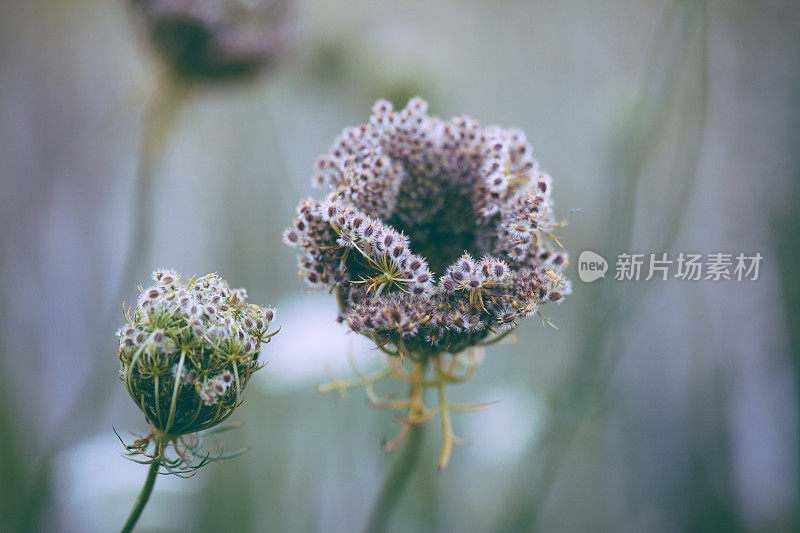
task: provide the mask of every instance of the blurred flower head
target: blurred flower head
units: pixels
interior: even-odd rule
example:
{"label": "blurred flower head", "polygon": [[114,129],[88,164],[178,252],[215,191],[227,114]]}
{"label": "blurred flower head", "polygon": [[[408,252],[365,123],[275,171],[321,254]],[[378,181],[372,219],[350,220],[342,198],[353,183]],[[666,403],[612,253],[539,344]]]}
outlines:
{"label": "blurred flower head", "polygon": [[247,78],[263,70],[275,61],[283,51],[288,40],[287,15],[291,0],[131,0],[145,24],[153,45],[166,63],[180,78],[195,81],[224,81]]}
{"label": "blurred flower head", "polygon": [[225,281],[213,274],[191,279],[185,283],[177,272],[170,270],[158,270],[153,273],[154,285],[142,290],[135,308],[126,310],[126,322],[118,331],[119,342],[120,376],[133,400],[153,427],[155,434],[172,437],[209,429],[228,417],[241,402],[244,389],[251,375],[262,366],[259,357],[262,342],[269,342],[268,328],[274,317],[274,310],[248,303],[245,289],[230,289]]}
{"label": "blurred flower head", "polygon": [[521,318],[540,313],[539,307],[548,302],[561,302],[571,287],[561,272],[568,259],[551,229],[563,224],[553,219],[552,181],[533,158],[523,131],[484,126],[464,115],[446,121],[426,115],[427,103],[416,97],[400,112],[385,101],[376,102],[369,124],[345,129],[329,151],[315,162],[314,183],[333,188],[322,202],[307,198],[298,205],[295,223],[284,232],[284,242],[299,249],[300,276],[311,286],[335,289],[340,303],[340,319],[356,332],[372,337],[380,346],[392,343],[399,353],[422,357],[454,353],[517,327]]}

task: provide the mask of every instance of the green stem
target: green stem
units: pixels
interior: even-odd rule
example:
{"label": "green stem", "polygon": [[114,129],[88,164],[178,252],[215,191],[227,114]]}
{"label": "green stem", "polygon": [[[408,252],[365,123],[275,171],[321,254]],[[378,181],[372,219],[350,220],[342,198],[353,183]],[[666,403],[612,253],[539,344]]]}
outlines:
{"label": "green stem", "polygon": [[154,460],[151,464],[145,483],[141,491],[128,519],[122,529],[121,533],[128,533],[132,531],[136,525],[140,516],[148,501],[153,489],[160,464],[160,461]]}
{"label": "green stem", "polygon": [[367,533],[377,533],[386,531],[391,517],[399,502],[405,486],[409,480],[421,450],[423,438],[423,431],[421,426],[416,426],[411,431],[408,437],[403,454],[395,463],[385,480],[380,492],[378,499],[373,507],[367,527]]}

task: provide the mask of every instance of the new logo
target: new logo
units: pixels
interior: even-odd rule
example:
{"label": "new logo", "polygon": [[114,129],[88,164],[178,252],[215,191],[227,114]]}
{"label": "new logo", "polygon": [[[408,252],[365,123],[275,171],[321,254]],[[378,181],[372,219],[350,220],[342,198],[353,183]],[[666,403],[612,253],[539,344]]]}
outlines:
{"label": "new logo", "polygon": [[580,280],[587,283],[592,282],[600,278],[604,278],[608,268],[608,263],[602,256],[592,251],[587,250],[582,252],[579,257],[578,269],[578,273]]}

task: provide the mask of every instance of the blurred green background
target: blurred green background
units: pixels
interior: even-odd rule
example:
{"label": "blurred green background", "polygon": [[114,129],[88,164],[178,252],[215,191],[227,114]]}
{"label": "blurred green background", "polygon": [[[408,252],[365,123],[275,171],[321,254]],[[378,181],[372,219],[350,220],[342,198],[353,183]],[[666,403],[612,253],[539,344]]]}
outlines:
{"label": "blurred green background", "polygon": [[[301,196],[316,194],[309,182],[313,161],[345,126],[364,123],[378,97],[400,106],[416,94],[431,102],[430,113],[445,117],[465,113],[488,123],[524,129],[543,168],[553,176],[558,216],[576,208],[561,236],[572,257],[573,296],[548,312],[557,330],[530,319],[520,327],[518,343],[493,346],[475,378],[451,391],[457,402],[501,401],[488,411],[455,415],[454,426],[470,446],[456,449],[448,469],[435,474],[441,432],[435,422],[425,433],[425,450],[391,525],[394,531],[791,531],[799,529],[798,390],[800,371],[800,284],[795,273],[800,253],[800,11],[792,1],[428,1],[306,0],[292,6],[292,46],[262,78],[232,87],[194,89],[178,112],[154,171],[153,199],[137,211],[151,223],[152,237],[129,279],[120,279],[130,240],[144,116],[158,89],[159,64],[125,2],[29,0],[0,6],[0,530],[108,531],[120,528],[144,479],[147,468],[125,461],[111,425],[123,434],[146,431],[145,422],[117,380],[116,328],[122,321],[117,286],[131,302],[153,267],[173,267],[186,274],[216,271],[234,286],[247,286],[252,302],[276,306],[282,332],[264,350],[270,362],[250,383],[244,404],[234,416],[245,428],[225,435],[229,447],[250,443],[254,450],[226,463],[211,465],[189,480],[160,477],[140,524],[141,531],[360,531],[393,456],[380,450],[380,440],[399,428],[391,413],[370,410],[357,390],[348,403],[335,394],[318,395],[326,364],[344,378],[350,352],[368,369],[380,365],[378,353],[336,324],[334,297],[311,291],[297,279],[294,253],[279,238]],[[575,268],[579,252],[588,248],[612,260],[618,252],[759,252],[764,256],[758,281],[615,281],[579,282]]]}

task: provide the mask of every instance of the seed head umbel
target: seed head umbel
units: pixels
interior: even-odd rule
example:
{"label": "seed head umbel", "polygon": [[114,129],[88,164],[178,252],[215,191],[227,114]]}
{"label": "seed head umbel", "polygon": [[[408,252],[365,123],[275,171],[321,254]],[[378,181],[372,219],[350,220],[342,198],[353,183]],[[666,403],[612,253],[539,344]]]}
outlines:
{"label": "seed head umbel", "polygon": [[289,37],[287,21],[291,0],[131,0],[145,26],[152,44],[166,64],[179,78],[192,81],[215,82],[248,78],[264,70],[277,60],[285,50]]}
{"label": "seed head umbel", "polygon": [[313,287],[328,287],[338,295],[341,313],[339,319],[353,331],[373,338],[379,345],[393,344],[400,355],[433,356],[443,353],[454,354],[516,327],[522,318],[537,314],[545,303],[561,302],[571,289],[563,273],[568,258],[552,230],[564,224],[554,219],[551,177],[540,169],[523,132],[494,126],[483,127],[471,117],[461,116],[445,121],[427,114],[427,103],[416,97],[398,112],[387,101],[377,101],[368,124],[345,129],[327,153],[316,160],[313,183],[332,189],[322,201],[307,198],[298,205],[295,223],[284,232],[284,241],[299,250],[300,277]]}
{"label": "seed head umbel", "polygon": [[[298,250],[299,276],[311,286],[335,291],[339,305],[339,320],[352,331],[370,337],[387,356],[385,369],[366,375],[351,362],[357,379],[341,380],[330,374],[331,382],[318,388],[322,392],[364,387],[371,407],[404,412],[397,436],[383,444],[387,451],[398,446],[413,429],[439,415],[443,427],[439,470],[448,464],[453,446],[464,444],[452,430],[451,413],[485,409],[489,404],[454,405],[446,396],[445,386],[469,380],[483,359],[483,346],[502,339],[526,318],[536,314],[549,323],[540,309],[548,303],[563,301],[571,287],[563,272],[568,258],[553,230],[565,224],[553,217],[552,178],[540,169],[522,131],[482,125],[465,115],[445,121],[427,114],[427,103],[416,97],[398,112],[387,101],[377,101],[368,124],[344,129],[329,151],[315,161],[314,184],[331,188],[322,202],[307,197],[297,206],[297,218],[284,233],[284,242]],[[375,392],[374,385],[388,377],[411,386],[408,398],[384,399]],[[425,405],[425,389],[436,389],[439,404],[432,408]]]}

